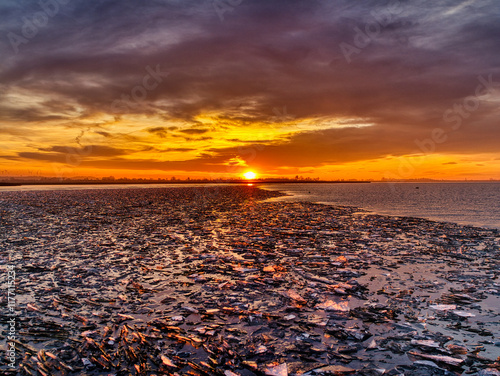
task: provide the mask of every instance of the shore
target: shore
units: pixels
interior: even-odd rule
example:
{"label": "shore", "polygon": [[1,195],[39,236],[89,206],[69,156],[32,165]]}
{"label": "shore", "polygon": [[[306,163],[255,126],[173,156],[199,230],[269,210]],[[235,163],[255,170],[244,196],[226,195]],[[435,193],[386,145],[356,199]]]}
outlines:
{"label": "shore", "polygon": [[70,185],[79,186],[110,185],[114,185],[118,186],[123,185],[187,185],[230,184],[234,185],[249,184],[301,184],[305,183],[324,184],[364,184],[371,183],[371,181],[343,180],[333,180],[293,179],[277,179],[268,178],[264,179],[231,179],[225,180],[221,179],[217,180],[198,179],[182,180],[137,180],[131,179],[103,180],[59,180],[55,179],[43,180],[15,180],[8,182],[4,182],[0,181],[0,187],[23,186],[66,186]]}
{"label": "shore", "polygon": [[[15,320],[15,339],[1,342],[4,373],[42,375],[298,375],[344,374],[367,375],[500,375],[500,265],[500,231],[411,218],[374,215],[355,208],[305,203],[262,201],[282,194],[247,186],[210,187],[149,188],[0,192],[0,242],[2,274],[15,267],[15,315],[2,318],[2,334],[10,333],[10,320]],[[4,356],[10,347],[15,342],[15,369],[8,366],[11,361]],[[2,309],[6,312],[9,305],[6,295],[2,295]]]}

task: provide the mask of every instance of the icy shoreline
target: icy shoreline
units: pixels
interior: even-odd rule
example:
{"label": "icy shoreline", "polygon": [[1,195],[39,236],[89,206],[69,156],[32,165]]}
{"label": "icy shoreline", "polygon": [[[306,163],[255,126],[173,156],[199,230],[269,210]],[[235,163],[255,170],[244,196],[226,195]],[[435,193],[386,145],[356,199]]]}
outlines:
{"label": "icy shoreline", "polygon": [[[17,368],[12,374],[115,374],[186,374],[190,370],[198,374],[231,375],[291,374],[430,375],[472,374],[499,366],[500,306],[499,232],[413,218],[397,218],[367,213],[354,215],[355,209],[307,203],[261,202],[280,193],[244,186],[236,187],[150,188],[146,189],[10,192],[0,192],[0,244],[3,272],[6,276],[8,264],[16,267]],[[2,324],[3,335],[10,329],[6,318]],[[3,358],[8,346],[4,339],[1,350]],[[2,296],[2,308],[6,310],[7,300]]]}

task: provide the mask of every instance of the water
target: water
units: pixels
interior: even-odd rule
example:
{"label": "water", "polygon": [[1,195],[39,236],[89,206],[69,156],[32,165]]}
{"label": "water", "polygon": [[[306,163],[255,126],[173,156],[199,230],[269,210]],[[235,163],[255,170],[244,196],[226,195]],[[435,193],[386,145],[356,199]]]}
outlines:
{"label": "water", "polygon": [[267,184],[262,186],[263,188],[285,192],[293,196],[271,199],[274,201],[278,200],[291,201],[309,201],[329,204],[359,207],[379,214],[417,217],[440,221],[451,222],[467,225],[500,229],[500,183],[495,182],[487,183],[472,182],[468,183],[394,183],[346,184],[316,184],[312,183],[296,184]]}

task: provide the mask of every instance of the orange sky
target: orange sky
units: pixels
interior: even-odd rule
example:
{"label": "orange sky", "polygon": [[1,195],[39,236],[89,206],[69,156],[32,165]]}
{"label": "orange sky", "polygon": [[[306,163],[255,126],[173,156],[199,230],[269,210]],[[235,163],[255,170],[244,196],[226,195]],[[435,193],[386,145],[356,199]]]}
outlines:
{"label": "orange sky", "polygon": [[[0,16],[6,37],[0,49],[0,175],[153,177],[158,178],[214,178],[237,177],[251,169],[262,177],[297,176],[331,179],[500,179],[500,113],[499,15],[495,1],[447,1],[419,6],[401,2],[341,1],[321,2],[298,0],[246,1],[222,11],[207,2],[173,2],[139,5],[132,1],[91,3],[78,0],[42,9],[40,4],[25,6],[9,1],[0,4]],[[27,24],[39,12],[46,12],[46,22],[35,26],[36,34],[28,34]]]}

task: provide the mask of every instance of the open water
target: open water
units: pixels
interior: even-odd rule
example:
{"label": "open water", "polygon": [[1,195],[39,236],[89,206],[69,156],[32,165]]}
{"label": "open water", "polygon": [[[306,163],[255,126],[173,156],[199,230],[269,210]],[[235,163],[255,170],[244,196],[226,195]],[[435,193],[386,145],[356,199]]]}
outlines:
{"label": "open water", "polygon": [[467,225],[500,229],[500,183],[494,182],[489,183],[469,182],[432,182],[427,183],[382,183],[352,184],[348,183],[336,184],[319,184],[309,183],[262,185],[263,188],[285,192],[292,196],[275,198],[271,200],[298,201],[309,201],[336,205],[353,206],[378,213],[388,215],[417,217],[440,221],[451,222]]}

